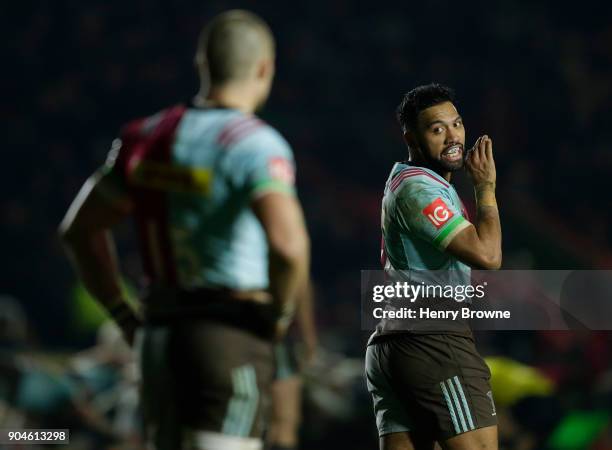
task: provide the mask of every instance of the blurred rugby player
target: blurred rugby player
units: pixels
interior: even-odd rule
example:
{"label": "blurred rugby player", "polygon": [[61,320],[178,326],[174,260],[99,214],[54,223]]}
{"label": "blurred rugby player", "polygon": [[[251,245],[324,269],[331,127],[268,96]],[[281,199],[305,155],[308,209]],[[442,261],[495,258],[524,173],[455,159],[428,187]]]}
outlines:
{"label": "blurred rugby player", "polygon": [[[308,284],[309,240],[294,186],[295,165],[291,148],[278,132],[253,114],[268,98],[275,70],[275,42],[269,27],[260,17],[246,11],[234,10],[219,15],[204,28],[198,43],[196,61],[202,88],[191,104],[179,104],[125,125],[114,142],[106,164],[86,181],[59,227],[73,264],[90,292],[113,316],[130,342],[136,334],[141,354],[145,437],[159,449],[199,448],[207,450],[258,449],[262,447],[263,405],[275,373],[274,341],[283,335]],[[143,302],[142,318],[124,302],[111,227],[131,215],[135,217],[145,273],[150,281]]]}

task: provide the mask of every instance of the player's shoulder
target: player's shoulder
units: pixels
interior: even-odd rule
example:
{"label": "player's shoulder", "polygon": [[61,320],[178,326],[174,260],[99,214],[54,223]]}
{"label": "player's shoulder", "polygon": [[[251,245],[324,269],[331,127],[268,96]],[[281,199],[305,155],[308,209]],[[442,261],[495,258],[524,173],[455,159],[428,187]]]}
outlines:
{"label": "player's shoulder", "polygon": [[128,121],[121,126],[119,136],[123,140],[133,140],[143,138],[150,136],[157,131],[166,129],[171,132],[177,125],[188,109],[185,104],[180,103],[165,108],[150,115],[136,118]]}
{"label": "player's shoulder", "polygon": [[152,137],[160,137],[173,134],[180,121],[188,108],[183,104],[175,104],[147,116],[141,117],[127,121],[119,129],[119,133],[117,137],[113,142],[105,163],[106,168],[112,168],[116,166],[125,167],[135,151],[139,146],[138,144]]}
{"label": "player's shoulder", "polygon": [[220,133],[219,138],[219,143],[230,151],[237,152],[258,152],[291,153],[291,148],[288,142],[280,132],[274,127],[262,119],[254,115],[242,115],[229,122],[224,132]]}
{"label": "player's shoulder", "polygon": [[418,195],[419,192],[425,189],[430,190],[448,190],[450,185],[443,178],[433,171],[429,169],[404,163],[396,163],[393,168],[386,185],[387,192],[396,196],[400,195],[407,196]]}

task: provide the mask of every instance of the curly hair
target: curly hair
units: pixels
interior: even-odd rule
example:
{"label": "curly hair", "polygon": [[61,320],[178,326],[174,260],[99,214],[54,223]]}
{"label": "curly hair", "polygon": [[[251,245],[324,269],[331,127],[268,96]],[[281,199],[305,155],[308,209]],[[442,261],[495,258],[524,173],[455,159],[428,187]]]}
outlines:
{"label": "curly hair", "polygon": [[406,93],[396,111],[397,117],[403,132],[405,132],[410,129],[416,129],[418,114],[422,111],[428,108],[448,101],[455,104],[455,93],[451,88],[436,83],[432,83],[427,85],[419,86]]}

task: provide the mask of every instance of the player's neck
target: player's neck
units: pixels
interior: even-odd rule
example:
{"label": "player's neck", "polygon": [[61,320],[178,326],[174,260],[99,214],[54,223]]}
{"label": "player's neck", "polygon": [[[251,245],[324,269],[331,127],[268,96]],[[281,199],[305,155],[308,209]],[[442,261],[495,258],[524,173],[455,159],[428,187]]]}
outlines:
{"label": "player's neck", "polygon": [[445,172],[438,170],[437,170],[434,168],[428,167],[428,168],[436,173],[450,183],[452,172]]}
{"label": "player's neck", "polygon": [[257,102],[248,86],[236,85],[228,85],[217,87],[210,87],[207,92],[203,89],[196,95],[194,102],[197,106],[229,108],[239,110],[250,115],[256,110]]}
{"label": "player's neck", "polygon": [[443,170],[439,168],[433,167],[425,161],[421,159],[412,159],[408,162],[412,165],[426,168],[436,173],[443,178],[448,182],[451,180],[452,172]]}

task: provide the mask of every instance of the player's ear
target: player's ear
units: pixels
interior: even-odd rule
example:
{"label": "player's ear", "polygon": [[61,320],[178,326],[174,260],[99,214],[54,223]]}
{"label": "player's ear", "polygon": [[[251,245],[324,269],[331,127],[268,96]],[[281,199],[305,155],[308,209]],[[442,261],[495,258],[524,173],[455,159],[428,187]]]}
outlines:
{"label": "player's ear", "polygon": [[208,90],[210,86],[210,75],[208,63],[206,59],[202,55],[198,53],[194,59],[194,64],[200,79],[201,90],[202,89]]}
{"label": "player's ear", "polygon": [[194,56],[193,63],[195,67],[199,74],[201,74],[208,71],[208,63],[205,56],[202,52],[198,50],[196,52]]}
{"label": "player's ear", "polygon": [[416,138],[414,134],[411,130],[407,129],[409,130],[404,131],[403,136],[405,142],[408,147],[412,149],[416,149],[418,147]]}
{"label": "player's ear", "polygon": [[403,137],[408,149],[411,161],[416,161],[422,159],[421,150],[418,144],[418,140],[416,138],[415,134],[410,130],[408,130],[403,133]]}
{"label": "player's ear", "polygon": [[271,58],[264,58],[260,60],[260,61],[257,67],[256,76],[259,79],[265,79],[272,78],[274,74],[275,67],[274,66],[274,60]]}

